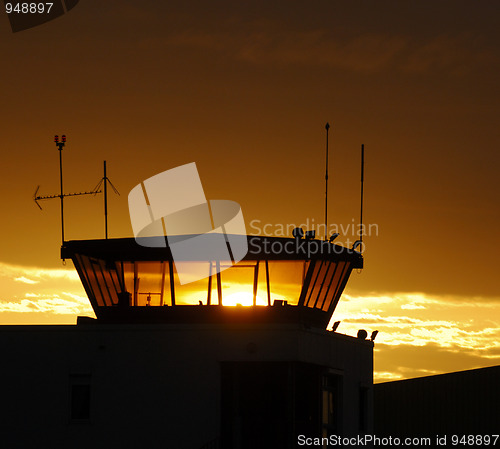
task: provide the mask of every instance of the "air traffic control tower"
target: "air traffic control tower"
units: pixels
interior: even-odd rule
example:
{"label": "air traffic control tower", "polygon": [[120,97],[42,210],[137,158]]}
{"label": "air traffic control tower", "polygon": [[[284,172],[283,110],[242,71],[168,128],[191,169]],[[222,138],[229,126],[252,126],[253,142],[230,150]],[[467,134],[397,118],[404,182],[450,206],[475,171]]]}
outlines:
{"label": "air traffic control tower", "polygon": [[[44,386],[37,391],[37,404],[34,409],[23,392],[14,402],[13,393],[6,393],[15,412],[39,426],[42,438],[37,447],[135,447],[189,449],[266,449],[295,448],[308,439],[372,434],[373,342],[366,339],[366,332],[360,332],[357,338],[326,330],[352,271],[364,267],[361,253],[329,242],[303,237],[299,232],[296,238],[247,236],[248,254],[236,264],[222,260],[186,260],[181,262],[208,265],[209,277],[181,284],[170,249],[139,246],[134,239],[87,240],[63,242],[62,257],[73,261],[97,318],[78,317],[77,326],[24,326],[24,338],[11,326],[3,326],[1,339],[10,339],[14,348],[25,350],[25,369],[10,379],[15,392],[34,382]],[[60,445],[47,441],[47,435],[59,435]],[[14,433],[21,424],[12,418],[8,424]],[[7,358],[16,356],[8,347]]]}

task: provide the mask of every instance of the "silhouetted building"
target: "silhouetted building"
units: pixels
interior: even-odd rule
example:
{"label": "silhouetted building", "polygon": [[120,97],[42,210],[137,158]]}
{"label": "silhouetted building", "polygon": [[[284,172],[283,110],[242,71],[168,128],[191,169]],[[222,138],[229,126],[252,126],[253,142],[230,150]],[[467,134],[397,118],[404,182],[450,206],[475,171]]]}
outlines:
{"label": "silhouetted building", "polygon": [[230,261],[185,259],[186,263],[208,264],[211,276],[181,286],[169,248],[144,248],[131,239],[64,242],[62,257],[72,259],[98,319],[79,317],[76,326],[0,326],[3,368],[0,373],[3,412],[0,420],[2,444],[8,448],[106,447],[267,449],[296,448],[299,435],[312,438],[373,433],[373,342],[326,330],[352,270],[364,266],[360,253],[331,243],[309,240],[248,236],[248,255],[232,267]]}
{"label": "silhouetted building", "polygon": [[375,434],[383,436],[431,436],[434,443],[436,435],[447,436],[447,444],[452,446],[451,435],[466,436],[466,445],[473,446],[467,439],[469,435],[480,436],[499,434],[500,428],[500,366],[491,367],[424,377],[412,379],[380,383],[374,386]]}

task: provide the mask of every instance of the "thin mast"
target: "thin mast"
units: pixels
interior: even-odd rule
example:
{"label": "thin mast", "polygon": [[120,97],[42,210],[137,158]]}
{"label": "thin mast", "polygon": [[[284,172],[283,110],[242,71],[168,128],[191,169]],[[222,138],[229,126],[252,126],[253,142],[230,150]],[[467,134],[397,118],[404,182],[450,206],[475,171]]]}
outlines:
{"label": "thin mast", "polygon": [[104,204],[105,224],[105,239],[108,239],[108,217],[107,198],[107,184],[108,180],[106,172],[106,160],[104,160]]}
{"label": "thin mast", "polygon": [[60,143],[58,135],[55,135],[54,140],[59,151],[59,157],[60,179],[60,196],[59,194],[60,199],[61,221],[62,246],[64,243],[64,204],[63,202],[64,198],[63,187],[63,180],[62,157],[62,150],[65,145],[66,140],[66,136],[62,134],[62,140]]}
{"label": "thin mast", "polygon": [[120,195],[119,191],[115,187],[107,176],[107,164],[105,159],[103,162],[104,173],[102,177],[97,185],[94,189],[94,193],[100,193],[100,189],[103,185],[104,199],[104,207],[105,229],[105,239],[108,239],[108,194],[107,196],[108,188],[108,183],[116,194]]}
{"label": "thin mast", "polygon": [[362,243],[363,239],[363,206],[364,184],[364,144],[362,144],[361,147],[361,191],[360,212],[360,221],[359,238]]}
{"label": "thin mast", "polygon": [[104,159],[104,175],[94,190],[97,194],[101,186],[103,183],[104,193],[104,205],[105,227],[105,238],[108,239],[108,200],[107,195],[108,187],[108,183],[116,194],[120,195],[119,191],[116,188],[107,176],[107,164]]}
{"label": "thin mast", "polygon": [[330,126],[328,122],[327,122],[325,126],[326,132],[326,151],[325,174],[325,241],[328,240],[328,165],[329,153],[328,138],[328,134]]}

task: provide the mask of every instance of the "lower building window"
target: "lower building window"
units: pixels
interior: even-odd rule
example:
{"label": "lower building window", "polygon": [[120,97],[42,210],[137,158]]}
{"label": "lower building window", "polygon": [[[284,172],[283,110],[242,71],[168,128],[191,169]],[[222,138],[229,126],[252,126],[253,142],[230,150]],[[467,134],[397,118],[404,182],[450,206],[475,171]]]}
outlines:
{"label": "lower building window", "polygon": [[90,401],[91,393],[90,376],[72,375],[70,378],[70,417],[71,421],[84,421],[90,419]]}
{"label": "lower building window", "polygon": [[322,397],[322,436],[325,437],[338,434],[342,431],[342,419],[341,415],[342,405],[342,376],[335,374],[327,374],[323,376]]}
{"label": "lower building window", "polygon": [[362,434],[367,431],[368,413],[368,388],[361,386],[359,389],[359,430]]}

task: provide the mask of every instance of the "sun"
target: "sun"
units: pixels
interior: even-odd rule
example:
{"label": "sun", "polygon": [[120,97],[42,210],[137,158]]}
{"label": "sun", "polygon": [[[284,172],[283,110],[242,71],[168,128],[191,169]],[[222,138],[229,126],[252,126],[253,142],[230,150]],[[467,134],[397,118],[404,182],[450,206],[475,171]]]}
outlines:
{"label": "sun", "polygon": [[[229,295],[223,297],[223,306],[235,306],[239,305],[244,306],[253,306],[253,294],[248,292],[236,292]],[[267,305],[267,302],[265,301],[257,295],[256,300],[256,305]]]}

